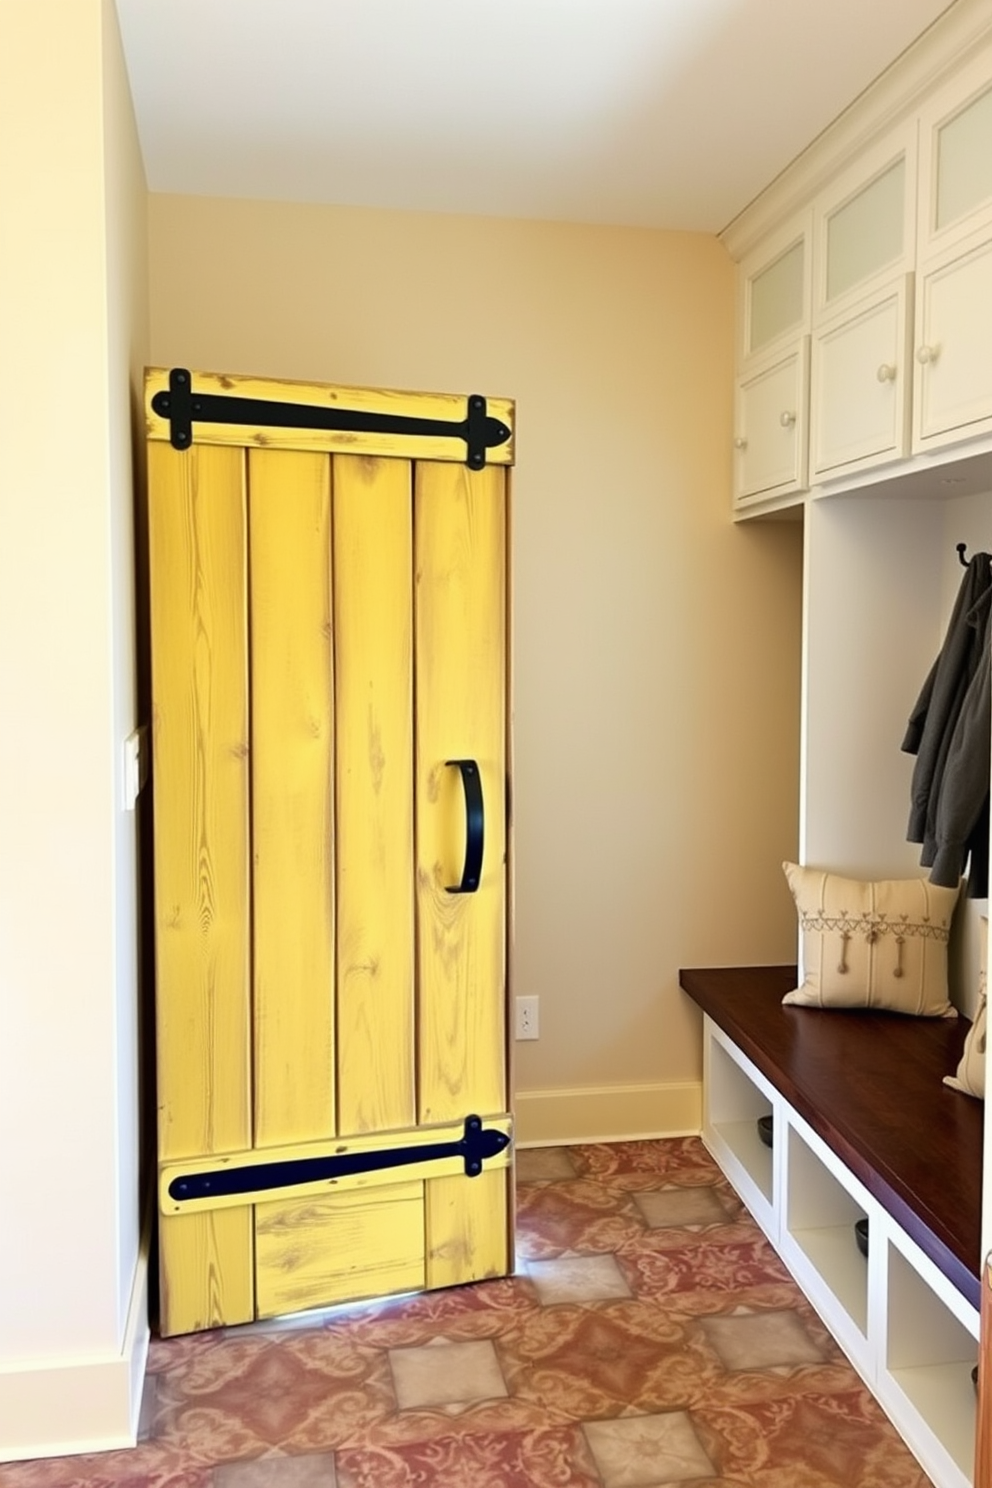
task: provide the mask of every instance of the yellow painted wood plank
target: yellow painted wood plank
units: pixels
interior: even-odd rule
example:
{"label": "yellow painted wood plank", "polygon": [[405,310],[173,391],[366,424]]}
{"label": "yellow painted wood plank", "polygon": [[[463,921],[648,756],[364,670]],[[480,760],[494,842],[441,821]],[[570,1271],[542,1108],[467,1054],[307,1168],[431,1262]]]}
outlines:
{"label": "yellow painted wood plank", "polygon": [[[348,387],[193,371],[191,379],[194,392],[355,410],[461,422],[465,419],[467,395]],[[194,421],[194,443],[352,453],[360,455],[426,459],[464,463],[466,455],[465,440],[441,435],[411,435],[340,431],[300,430]],[[169,369],[153,368],[146,371],[145,398],[147,437],[153,441],[169,441],[169,421],[153,411],[152,400],[157,392],[169,390]],[[501,420],[512,432],[507,442],[487,450],[487,463],[503,466],[513,464],[515,407],[511,399],[486,396],[487,415]]]}
{"label": "yellow painted wood plank", "polygon": [[284,1204],[261,1204],[256,1207],[256,1223],[258,1316],[266,1317],[358,1298],[424,1288],[424,1186],[418,1182],[397,1185],[373,1195],[343,1196]]}
{"label": "yellow painted wood plank", "polygon": [[248,453],[251,657],[254,963],[255,1141],[260,1147],[334,1134],[335,1128],[334,1053],[334,743],[330,461],[325,455],[254,449]]}
{"label": "yellow painted wood plank", "polygon": [[[169,1191],[176,1180],[234,1168],[248,1168],[338,1156],[380,1153],[397,1147],[418,1148],[460,1142],[464,1133],[464,1122],[416,1127],[405,1130],[264,1148],[247,1148],[239,1151],[159,1164],[159,1205],[162,1215],[196,1213],[242,1205],[247,1201],[243,1196],[213,1193],[205,1197],[175,1198]],[[288,1182],[266,1192],[265,1199],[273,1200],[306,1194],[357,1191],[396,1184],[414,1173],[418,1179],[464,1172],[464,1158],[458,1156],[430,1158],[418,1161],[415,1166],[397,1165],[315,1182]],[[507,1113],[483,1117],[483,1127],[512,1136],[512,1119]],[[510,1161],[512,1148],[508,1147],[486,1160],[486,1168],[506,1167]]]}
{"label": "yellow painted wood plank", "polygon": [[[505,474],[492,466],[477,474],[457,466],[420,463],[416,466],[415,509],[416,829],[417,853],[419,1108],[421,1121],[447,1120],[475,1110],[505,1110],[505,975],[506,933],[505,814],[506,771],[505,750]],[[465,806],[460,772],[444,763],[451,758],[472,758],[479,764],[485,807],[484,857],[479,891],[452,895],[446,887],[460,882],[465,852]]]}
{"label": "yellow painted wood plank", "polygon": [[[182,454],[160,444],[149,449],[150,616],[151,620],[156,974],[156,1039],[160,1157],[167,1158],[239,1148],[250,1142],[247,625],[246,618],[246,550],[243,456],[235,450],[204,449]],[[204,1228],[200,1221],[172,1231],[162,1247],[163,1290],[169,1301],[164,1327],[180,1332],[190,1317],[235,1322],[242,1316],[243,1282],[251,1267],[251,1215],[246,1208],[231,1211],[221,1226]],[[231,1296],[234,1313],[222,1317],[213,1310]],[[207,1281],[197,1275],[203,1257],[209,1260]]]}
{"label": "yellow painted wood plank", "polygon": [[426,1287],[432,1289],[507,1275],[512,1265],[508,1219],[509,1169],[493,1170],[488,1167],[476,1178],[457,1176],[434,1178],[426,1183],[426,1230],[427,1238]]}
{"label": "yellow painted wood plank", "polygon": [[337,992],[339,1065],[338,1128],[343,1134],[378,1131],[411,1125],[415,1120],[414,1053],[413,664],[412,472],[408,461],[338,456],[334,460],[334,515],[337,756],[338,894]]}
{"label": "yellow painted wood plank", "polygon": [[255,1312],[253,1261],[252,1209],[245,1207],[214,1213],[159,1217],[160,1274],[159,1330],[164,1337],[221,1326],[231,1326],[252,1320]]}
{"label": "yellow painted wood plank", "polygon": [[215,1151],[245,1144],[249,1129],[248,1016],[248,747],[245,523],[242,456],[235,451],[205,449],[182,454],[157,446],[149,451],[157,985],[158,991],[157,1042],[161,1156]]}

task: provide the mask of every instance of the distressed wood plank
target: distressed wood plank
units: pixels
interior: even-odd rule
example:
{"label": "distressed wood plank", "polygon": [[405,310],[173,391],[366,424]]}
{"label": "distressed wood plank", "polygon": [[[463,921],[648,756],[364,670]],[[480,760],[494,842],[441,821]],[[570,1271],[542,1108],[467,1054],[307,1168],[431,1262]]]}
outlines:
{"label": "distressed wood plank", "polygon": [[424,1288],[424,1209],[423,1184],[415,1181],[368,1194],[341,1194],[322,1200],[256,1206],[258,1316],[264,1317],[364,1297]]}
{"label": "distressed wood plank", "polygon": [[431,1179],[426,1183],[427,1287],[433,1289],[507,1275],[511,1267],[508,1202],[510,1175],[509,1169],[492,1169],[488,1168],[476,1178],[452,1176]]}
{"label": "distressed wood plank", "polygon": [[211,1213],[159,1217],[159,1241],[162,1258],[160,1295],[160,1331],[165,1337],[251,1321],[255,1315],[255,1287],[253,1257],[252,1208],[244,1206]]}
{"label": "distressed wood plank", "polygon": [[335,623],[337,663],[338,948],[339,1126],[343,1133],[371,1132],[411,1125],[415,1119],[414,1062],[414,1007],[412,533],[412,477],[409,462],[336,456],[334,466]]}
{"label": "distressed wood plank", "polygon": [[[416,817],[417,851],[419,1120],[448,1120],[473,1111],[503,1111],[506,1106],[505,1052],[506,850],[505,829],[505,473],[492,467],[476,474],[455,466],[420,463],[416,468],[415,513]],[[465,850],[465,807],[460,773],[444,761],[469,757],[479,762],[485,806],[484,856],[479,891],[452,895],[446,887],[460,882]]]}
{"label": "distressed wood plank", "polygon": [[334,1030],[334,742],[330,461],[324,455],[253,450],[248,455],[250,533],[255,1081],[255,1142],[262,1147],[332,1135],[335,1131]]}
{"label": "distressed wood plank", "polygon": [[[240,451],[203,449],[181,454],[161,445],[149,448],[149,533],[151,581],[157,1064],[160,1157],[166,1159],[245,1146],[250,1140],[247,637],[244,472]],[[221,1226],[199,1216],[162,1233],[163,1332],[183,1331],[190,1317],[225,1323],[244,1320],[242,1300],[230,1316],[213,1315],[226,1297],[241,1299],[251,1265],[251,1215],[245,1208],[229,1212]],[[204,1256],[210,1259],[205,1278],[195,1276]]]}

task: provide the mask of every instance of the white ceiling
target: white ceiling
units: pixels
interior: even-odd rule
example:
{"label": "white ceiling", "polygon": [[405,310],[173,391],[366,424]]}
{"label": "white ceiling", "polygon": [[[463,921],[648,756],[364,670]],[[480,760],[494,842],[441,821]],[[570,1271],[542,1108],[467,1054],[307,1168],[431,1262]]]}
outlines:
{"label": "white ceiling", "polygon": [[117,0],[149,186],[152,191],[232,196],[719,231],[948,6],[948,0]]}

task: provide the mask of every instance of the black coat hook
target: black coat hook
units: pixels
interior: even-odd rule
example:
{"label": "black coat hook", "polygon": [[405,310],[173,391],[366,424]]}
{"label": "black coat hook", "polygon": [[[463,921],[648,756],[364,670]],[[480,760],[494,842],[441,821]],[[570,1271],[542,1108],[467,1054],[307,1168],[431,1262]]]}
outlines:
{"label": "black coat hook", "polygon": [[969,561],[966,556],[967,543],[959,542],[956,546],[960,564],[965,567],[968,567]]}

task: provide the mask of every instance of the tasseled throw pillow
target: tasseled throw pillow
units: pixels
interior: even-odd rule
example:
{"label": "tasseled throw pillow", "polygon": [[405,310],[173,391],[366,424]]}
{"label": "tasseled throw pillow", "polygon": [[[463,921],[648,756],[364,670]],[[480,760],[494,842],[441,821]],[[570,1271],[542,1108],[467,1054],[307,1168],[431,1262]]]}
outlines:
{"label": "tasseled throw pillow", "polygon": [[948,998],[947,948],[950,925],[959,890],[936,886],[923,879],[864,882],[787,862],[782,865],[797,907],[801,932],[804,982],[782,999],[786,1004],[827,1008],[874,1008],[921,1016],[957,1016]]}
{"label": "tasseled throw pillow", "polygon": [[987,958],[988,924],[987,918],[983,917],[980,944],[980,960],[978,1005],[974,1021],[967,1035],[962,1055],[955,1076],[944,1076],[944,1083],[955,1089],[984,1100],[985,1096],[987,985]]}

